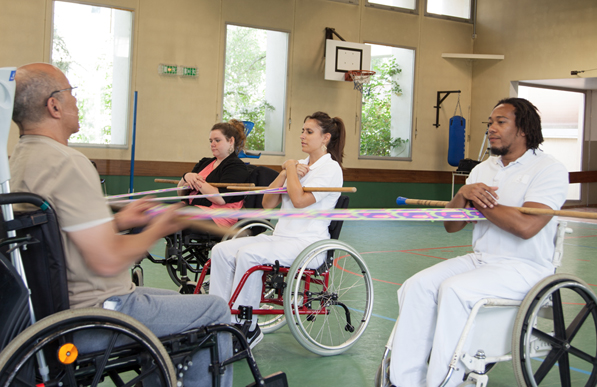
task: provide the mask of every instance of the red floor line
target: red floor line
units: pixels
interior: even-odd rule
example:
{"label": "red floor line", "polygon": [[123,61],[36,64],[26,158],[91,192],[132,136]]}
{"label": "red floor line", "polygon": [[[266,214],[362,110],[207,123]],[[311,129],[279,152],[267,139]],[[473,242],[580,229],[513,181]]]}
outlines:
{"label": "red floor line", "polygon": [[414,249],[394,250],[380,251],[362,252],[360,253],[361,255],[366,254],[387,253],[398,252],[405,252],[420,251],[431,250],[444,249],[459,248],[466,247],[470,247],[473,245],[464,245],[462,246],[447,246],[443,247],[427,248]]}
{"label": "red floor line", "polygon": [[449,258],[443,258],[435,256],[434,256],[423,254],[412,252],[405,251],[403,252],[415,255],[429,257],[443,260],[447,260]]}
{"label": "red floor line", "polygon": [[568,236],[564,238],[567,239],[571,239],[584,238],[593,237],[597,237],[597,235],[588,235],[586,236]]}

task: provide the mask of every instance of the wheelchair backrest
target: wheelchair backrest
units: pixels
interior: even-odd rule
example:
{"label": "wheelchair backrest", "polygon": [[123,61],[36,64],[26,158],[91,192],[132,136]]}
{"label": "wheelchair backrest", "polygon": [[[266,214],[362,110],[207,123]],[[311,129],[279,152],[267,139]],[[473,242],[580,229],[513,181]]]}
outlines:
{"label": "wheelchair backrest", "polygon": [[[270,168],[262,166],[257,166],[249,164],[247,167],[250,172],[250,174],[247,180],[247,183],[252,183],[259,187],[264,186],[269,186],[275,179],[278,176],[278,172]],[[263,208],[262,205],[263,195],[248,195],[245,199],[244,206],[247,208]]]}
{"label": "wheelchair backrest", "polygon": [[28,285],[31,292],[31,298],[36,320],[38,320],[60,311],[69,309],[69,304],[65,257],[57,219],[53,210],[45,200],[37,195],[29,193],[11,193],[0,195],[0,205],[27,203],[39,208],[38,210],[22,212],[15,212],[14,220],[2,224],[5,231],[15,231],[18,237],[29,237],[29,241],[24,243],[20,250]]}
{"label": "wheelchair backrest", "polygon": [[[330,239],[338,239],[340,234],[341,229],[344,222],[339,220],[335,220],[330,222],[328,229],[330,234]],[[349,202],[349,196],[341,195],[338,199],[335,208],[338,209],[344,209],[348,208]]]}
{"label": "wheelchair backrest", "polygon": [[28,304],[28,292],[21,278],[12,264],[3,254],[0,254],[0,351],[21,332],[30,324],[30,318]]}

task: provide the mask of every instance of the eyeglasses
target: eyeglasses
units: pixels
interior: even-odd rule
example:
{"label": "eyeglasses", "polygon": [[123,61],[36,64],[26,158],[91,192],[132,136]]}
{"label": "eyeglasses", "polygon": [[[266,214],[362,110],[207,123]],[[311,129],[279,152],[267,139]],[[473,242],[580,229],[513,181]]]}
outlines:
{"label": "eyeglasses", "polygon": [[71,95],[76,98],[77,95],[75,89],[78,87],[70,87],[64,89],[53,91],[50,95],[46,101],[46,105],[50,98],[51,98],[56,94],[65,91],[71,91]]}

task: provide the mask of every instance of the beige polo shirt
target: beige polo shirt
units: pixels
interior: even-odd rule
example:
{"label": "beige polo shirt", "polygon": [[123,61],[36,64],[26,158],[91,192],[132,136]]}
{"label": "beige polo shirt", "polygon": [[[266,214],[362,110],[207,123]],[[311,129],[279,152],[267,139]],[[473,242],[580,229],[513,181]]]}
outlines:
{"label": "beige polo shirt", "polygon": [[93,306],[101,306],[104,300],[114,295],[122,295],[132,292],[134,288],[130,274],[126,271],[111,277],[100,276],[89,268],[80,252],[66,233],[98,226],[113,219],[111,212],[102,193],[99,175],[89,160],[80,152],[44,136],[28,135],[21,137],[10,158],[11,181],[11,192],[31,192],[41,196],[48,201],[56,213],[61,230],[67,263],[67,273],[69,296],[71,308],[77,308]]}

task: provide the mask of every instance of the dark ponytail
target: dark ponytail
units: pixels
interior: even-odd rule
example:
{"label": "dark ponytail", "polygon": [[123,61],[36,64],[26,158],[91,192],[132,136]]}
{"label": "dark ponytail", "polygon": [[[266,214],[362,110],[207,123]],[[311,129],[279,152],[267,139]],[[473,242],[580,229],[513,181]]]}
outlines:
{"label": "dark ponytail", "polygon": [[342,162],[344,154],[343,152],[345,144],[345,126],[341,118],[337,117],[331,118],[327,113],[318,111],[306,117],[304,121],[305,122],[309,119],[316,120],[324,133],[328,133],[331,135],[329,143],[327,145],[327,152],[330,153],[331,157],[342,166]]}

